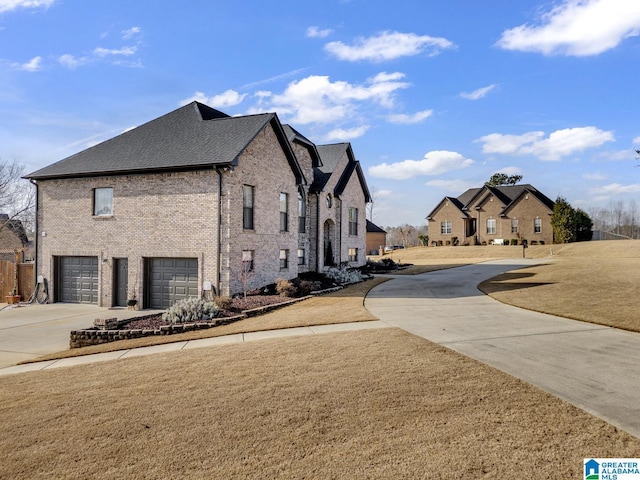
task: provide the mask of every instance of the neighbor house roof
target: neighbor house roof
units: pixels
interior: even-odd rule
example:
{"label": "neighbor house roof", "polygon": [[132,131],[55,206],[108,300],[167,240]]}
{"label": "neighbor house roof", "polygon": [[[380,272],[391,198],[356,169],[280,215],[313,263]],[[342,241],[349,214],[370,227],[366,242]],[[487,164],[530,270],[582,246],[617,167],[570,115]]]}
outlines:
{"label": "neighbor house roof", "polygon": [[502,214],[509,210],[519,198],[528,193],[534,196],[549,209],[553,211],[554,202],[530,184],[524,184],[520,185],[494,186],[486,185],[480,188],[470,188],[458,197],[446,197],[427,215],[427,219],[432,218],[436,211],[444,201],[448,200],[465,214],[478,198],[485,197],[492,194],[504,204]]}
{"label": "neighbor house roof", "polygon": [[26,176],[36,180],[73,177],[97,176],[164,171],[190,170],[237,164],[239,156],[268,123],[272,125],[280,144],[299,183],[304,183],[304,177],[276,114],[270,113],[237,117],[232,117],[198,102],[192,102],[176,110]]}
{"label": "neighbor house roof", "polygon": [[382,233],[386,234],[387,232],[372,222],[368,220],[366,220],[366,232],[369,233]]}

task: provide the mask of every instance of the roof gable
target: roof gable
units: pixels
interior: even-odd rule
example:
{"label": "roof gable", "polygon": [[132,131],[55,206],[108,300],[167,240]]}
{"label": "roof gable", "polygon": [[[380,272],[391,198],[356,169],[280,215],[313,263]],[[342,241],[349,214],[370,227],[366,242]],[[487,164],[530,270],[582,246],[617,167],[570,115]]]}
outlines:
{"label": "roof gable", "polygon": [[376,225],[372,222],[367,219],[366,222],[366,232],[369,233],[381,233],[386,234],[387,232],[380,227]]}
{"label": "roof gable", "polygon": [[[322,191],[326,186],[332,176],[336,175],[340,175],[333,192],[336,196],[340,196],[344,191],[353,173],[356,172],[365,197],[366,204],[371,201],[370,193],[359,161],[356,160],[350,143],[336,143],[338,144],[321,145],[317,146],[323,165],[314,169],[314,180],[310,190],[316,193]],[[347,159],[347,163],[344,169],[340,173],[337,168],[346,154]]]}
{"label": "roof gable", "polygon": [[455,207],[460,211],[462,217],[467,217],[468,215],[463,209],[464,205],[457,198],[451,197],[444,197],[431,212],[427,215],[426,220],[433,220],[433,217],[436,213],[445,203],[447,201]]}

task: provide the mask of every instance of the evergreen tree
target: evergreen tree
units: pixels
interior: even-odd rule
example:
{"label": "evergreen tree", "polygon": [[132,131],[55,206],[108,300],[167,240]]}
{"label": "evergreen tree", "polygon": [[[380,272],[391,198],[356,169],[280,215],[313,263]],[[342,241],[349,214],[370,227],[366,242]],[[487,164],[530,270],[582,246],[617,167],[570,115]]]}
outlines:
{"label": "evergreen tree", "polygon": [[551,219],[551,224],[553,229],[554,243],[567,243],[575,241],[576,231],[576,213],[572,206],[567,201],[564,197],[558,196],[555,202]]}
{"label": "evergreen tree", "polygon": [[593,234],[592,227],[593,229],[593,222],[588,214],[579,208],[575,212],[576,237],[576,241],[591,241]]}

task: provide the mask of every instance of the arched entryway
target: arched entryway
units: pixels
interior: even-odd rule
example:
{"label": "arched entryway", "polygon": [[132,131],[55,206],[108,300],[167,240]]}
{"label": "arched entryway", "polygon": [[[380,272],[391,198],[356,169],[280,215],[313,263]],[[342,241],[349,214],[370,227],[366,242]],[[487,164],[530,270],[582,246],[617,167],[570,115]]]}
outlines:
{"label": "arched entryway", "polygon": [[336,250],[337,246],[335,240],[335,223],[329,219],[324,222],[323,231],[323,262],[325,266],[331,266],[335,265],[336,261]]}

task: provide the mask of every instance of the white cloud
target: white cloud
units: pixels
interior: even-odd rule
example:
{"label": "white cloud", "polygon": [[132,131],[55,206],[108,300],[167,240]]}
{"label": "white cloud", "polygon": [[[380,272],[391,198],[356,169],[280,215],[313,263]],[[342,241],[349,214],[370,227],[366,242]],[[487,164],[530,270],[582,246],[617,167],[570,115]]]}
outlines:
{"label": "white cloud", "polygon": [[599,194],[604,195],[613,194],[640,193],[640,184],[622,185],[618,183],[614,183],[590,190],[594,194]]}
{"label": "white cloud", "polygon": [[587,127],[571,128],[554,131],[545,139],[544,132],[538,131],[530,132],[520,135],[505,135],[496,133],[484,136],[475,141],[483,143],[483,153],[489,153],[524,155],[532,155],[544,161],[557,161],[563,157],[589,149],[598,147],[607,142],[615,141],[612,131],[604,131],[592,126]]}
{"label": "white cloud", "polygon": [[230,89],[220,94],[209,97],[202,92],[197,92],[191,97],[181,101],[180,104],[185,105],[193,101],[197,101],[215,108],[222,108],[234,106],[240,104],[248,94],[240,94],[236,91]]}
{"label": "white cloud", "polygon": [[28,62],[23,64],[19,64],[15,63],[12,65],[14,69],[30,72],[34,72],[39,71],[42,67],[42,57],[36,56]]}
{"label": "white cloud", "polygon": [[95,56],[101,57],[112,56],[110,55],[117,56],[129,56],[134,55],[137,51],[137,46],[129,46],[127,47],[123,47],[119,49],[108,49],[99,47],[95,48],[93,52]]}
{"label": "white cloud", "polygon": [[387,119],[390,123],[399,124],[414,124],[419,123],[431,116],[433,114],[433,110],[424,110],[411,115],[405,114],[392,114],[387,117]]}
{"label": "white cloud", "polygon": [[401,73],[387,73],[383,72],[370,79],[364,84],[358,85],[343,81],[331,82],[328,76],[310,76],[290,83],[283,93],[262,98],[270,100],[270,105],[260,105],[270,111],[277,111],[279,115],[290,117],[290,122],[298,124],[320,123],[329,124],[355,116],[358,105],[370,102],[381,105],[386,108],[392,108],[394,104],[393,94],[400,89],[407,88],[410,84],[401,80],[405,75]]}
{"label": "white cloud", "polygon": [[473,160],[466,158],[457,152],[445,151],[431,151],[426,154],[422,160],[406,160],[391,164],[383,163],[379,165],[373,166],[368,169],[369,174],[375,177],[402,180],[418,176],[427,175],[438,175],[449,171],[462,169],[467,167],[474,163]]}
{"label": "white cloud", "polygon": [[503,167],[496,170],[495,173],[503,173],[507,175],[519,175],[523,174],[523,172],[521,168],[513,166],[508,166],[510,167]]}
{"label": "white cloud", "polygon": [[472,100],[476,100],[480,99],[484,97],[492,90],[497,86],[495,84],[491,84],[491,85],[484,87],[478,89],[471,92],[464,92],[460,94],[461,97],[467,99]]}
{"label": "white cloud", "polygon": [[309,26],[306,32],[307,37],[314,38],[325,38],[332,33],[332,29],[321,29],[317,26]]}
{"label": "white cloud", "polygon": [[335,129],[330,131],[325,137],[325,141],[348,141],[352,139],[360,137],[366,133],[370,127],[368,125],[360,126],[348,129]]}
{"label": "white cloud", "polygon": [[504,49],[537,52],[547,55],[559,54],[574,56],[583,56],[596,55],[616,47],[624,38],[636,36],[640,33],[640,2],[633,0],[565,0],[542,15],[536,25],[523,25],[504,31],[496,45]]}
{"label": "white cloud", "polygon": [[354,45],[347,45],[339,41],[327,43],[324,49],[339,59],[353,62],[363,60],[378,62],[386,61],[407,56],[414,56],[428,50],[430,57],[439,54],[441,50],[456,47],[453,43],[446,39],[440,37],[422,36],[411,33],[390,32],[386,31],[376,36],[366,38],[362,37],[357,38]]}
{"label": "white cloud", "polygon": [[461,180],[433,180],[425,183],[426,186],[434,187],[449,192],[451,192],[457,195],[471,188],[477,187],[477,184]]}
{"label": "white cloud", "polygon": [[635,145],[639,145],[640,143],[640,136],[639,136],[635,138],[634,137],[633,142]]}
{"label": "white cloud", "polygon": [[135,26],[121,32],[123,41],[124,40],[129,40],[141,32],[141,28],[136,26]]}
{"label": "white cloud", "polygon": [[51,6],[56,0],[0,0],[0,13],[8,11],[12,11],[21,8],[41,8],[39,7],[47,8]]}
{"label": "white cloud", "polygon": [[58,57],[58,62],[62,65],[69,68],[73,69],[86,63],[88,58],[84,57],[77,58],[70,54],[65,54]]}
{"label": "white cloud", "polygon": [[588,180],[599,181],[606,180],[608,177],[605,175],[598,172],[594,173],[586,173],[582,175],[582,178]]}

